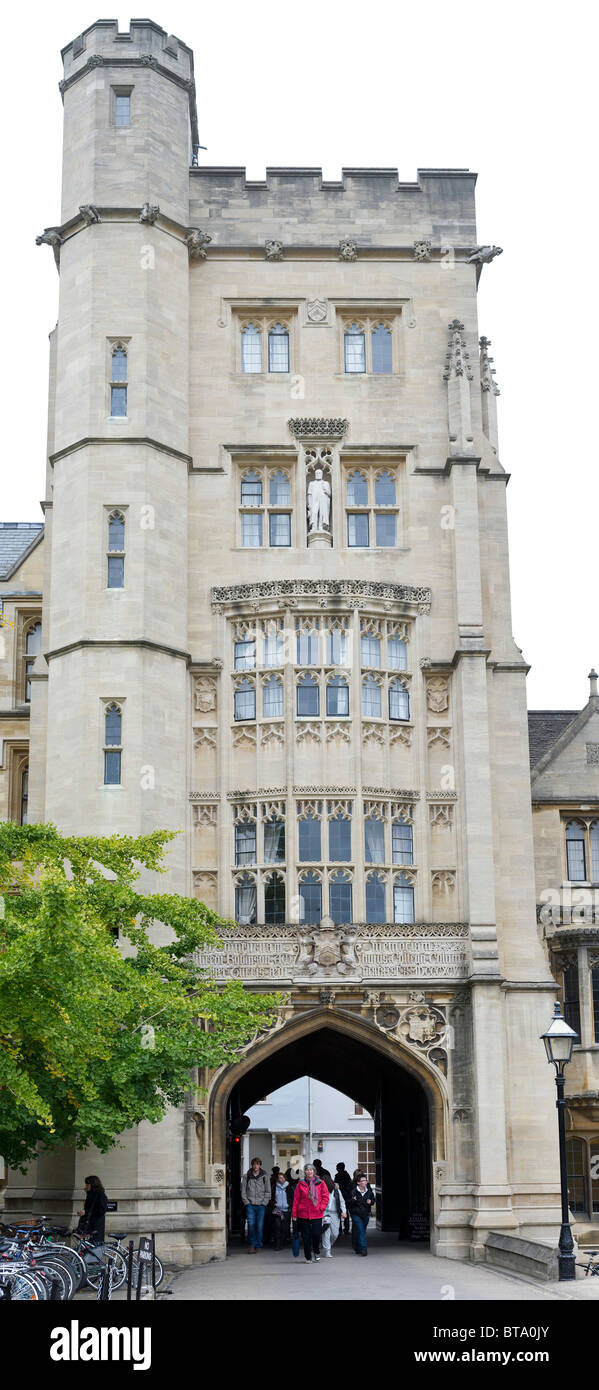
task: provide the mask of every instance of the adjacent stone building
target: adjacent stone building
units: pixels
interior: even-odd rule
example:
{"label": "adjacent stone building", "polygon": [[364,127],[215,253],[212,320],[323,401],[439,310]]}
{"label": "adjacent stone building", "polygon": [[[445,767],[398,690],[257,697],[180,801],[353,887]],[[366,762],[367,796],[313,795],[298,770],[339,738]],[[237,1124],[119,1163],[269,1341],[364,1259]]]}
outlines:
{"label": "adjacent stone building", "polygon": [[[352,1095],[374,1118],[379,1221],[407,1235],[413,1213],[428,1215],[433,1251],[481,1260],[488,1231],[553,1242],[560,1222],[554,1086],[539,1037],[551,1017],[555,989],[544,924],[537,920],[524,660],[511,635],[505,471],[498,454],[494,368],[477,320],[477,278],[498,247],[477,247],[473,173],[425,169],[404,185],[394,169],[346,169],[340,182],[325,181],[318,169],[268,169],[265,181],[248,181],[242,168],[199,168],[193,58],[188,46],[145,19],[123,33],[109,20],[96,22],[63,51],[64,151],[62,221],[38,238],[52,247],[60,271],[60,319],[52,336],[45,540],[14,569],[18,641],[3,714],[9,740],[19,742],[29,615],[42,617],[41,647],[30,677],[29,817],[70,830],[139,834],[161,826],[181,832],[169,854],[170,884],[237,920],[208,967],[284,995],[277,1024],[247,1048],[239,1065],[207,1078],[204,1101],[126,1137],[126,1148],[105,1159],[75,1153],[44,1159],[8,1186],[9,1209],[72,1207],[89,1167],[100,1167],[128,1230],[156,1230],[164,1253],[183,1262],[224,1255],[238,1167],[240,1116],[261,1097],[307,1074]],[[598,1090],[588,982],[578,1088]],[[564,778],[548,803],[535,801],[535,822],[559,839]],[[598,805],[597,767],[591,755],[584,787],[572,762],[570,787]],[[3,814],[19,816],[18,777],[5,795]],[[539,853],[539,892],[550,885]]]}

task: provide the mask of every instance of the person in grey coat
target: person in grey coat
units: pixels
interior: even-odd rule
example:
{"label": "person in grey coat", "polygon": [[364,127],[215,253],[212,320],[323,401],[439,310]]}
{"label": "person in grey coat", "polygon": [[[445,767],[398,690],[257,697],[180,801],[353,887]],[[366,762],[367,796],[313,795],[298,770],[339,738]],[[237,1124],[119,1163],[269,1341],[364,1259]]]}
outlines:
{"label": "person in grey coat", "polygon": [[264,1221],[266,1208],[271,1200],[271,1191],[270,1176],[261,1168],[262,1160],[257,1157],[252,1159],[249,1170],[243,1175],[241,1183],[241,1197],[246,1211],[248,1243],[248,1253],[253,1253],[262,1248]]}

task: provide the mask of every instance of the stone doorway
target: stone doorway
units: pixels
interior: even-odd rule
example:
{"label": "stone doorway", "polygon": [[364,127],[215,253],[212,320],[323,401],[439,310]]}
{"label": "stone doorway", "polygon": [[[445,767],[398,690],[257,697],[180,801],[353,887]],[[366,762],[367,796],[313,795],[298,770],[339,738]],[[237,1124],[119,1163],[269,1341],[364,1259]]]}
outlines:
{"label": "stone doorway", "polygon": [[242,1212],[239,1194],[242,1147],[232,1134],[244,1114],[257,1100],[296,1078],[309,1075],[351,1096],[375,1117],[377,1225],[380,1230],[397,1233],[398,1239],[419,1239],[426,1245],[430,1231],[434,1248],[433,1162],[444,1157],[444,1111],[442,1091],[433,1074],[415,1066],[410,1055],[380,1037],[380,1033],[362,1019],[349,1018],[326,1007],[291,1021],[273,1035],[257,1040],[240,1064],[228,1069],[216,1080],[210,1100],[214,1161],[227,1163],[227,1239],[230,1246],[239,1239]]}

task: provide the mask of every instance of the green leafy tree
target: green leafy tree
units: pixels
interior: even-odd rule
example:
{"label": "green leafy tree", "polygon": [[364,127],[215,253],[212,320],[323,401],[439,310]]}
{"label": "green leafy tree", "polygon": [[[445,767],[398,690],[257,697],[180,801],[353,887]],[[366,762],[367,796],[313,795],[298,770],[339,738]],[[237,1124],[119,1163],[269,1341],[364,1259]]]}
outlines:
{"label": "green leafy tree", "polygon": [[[257,1030],[273,1024],[277,997],[250,995],[237,980],[219,988],[196,962],[200,948],[223,945],[217,933],[224,922],[201,902],[177,895],[140,892],[141,869],[164,872],[163,853],[172,834],[162,830],[141,838],[60,836],[52,825],[20,825],[0,823],[0,1152],[11,1166],[22,1168],[41,1149],[93,1144],[106,1153],[125,1129],[144,1120],[156,1122],[191,1089],[190,1069],[233,1062]],[[157,922],[171,930],[158,933],[168,944],[151,944],[150,929]]]}

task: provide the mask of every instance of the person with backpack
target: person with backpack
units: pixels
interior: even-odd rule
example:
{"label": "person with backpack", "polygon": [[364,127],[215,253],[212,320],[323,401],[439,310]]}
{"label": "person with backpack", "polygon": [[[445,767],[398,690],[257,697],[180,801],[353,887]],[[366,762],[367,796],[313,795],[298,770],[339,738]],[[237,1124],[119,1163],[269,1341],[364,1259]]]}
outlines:
{"label": "person with backpack", "polygon": [[265,1210],[271,1199],[270,1180],[268,1175],[262,1168],[262,1158],[256,1157],[251,1160],[250,1168],[243,1176],[241,1184],[241,1196],[246,1212],[247,1221],[248,1253],[253,1253],[262,1248]]}
{"label": "person with backpack", "polygon": [[303,1241],[305,1261],[311,1263],[313,1251],[315,1263],[320,1261],[320,1248],[322,1233],[322,1219],[329,1201],[329,1192],[326,1182],[319,1178],[313,1165],[308,1163],[304,1170],[304,1178],[298,1181],[294,1194],[292,1212],[293,1219],[298,1221],[299,1231]]}
{"label": "person with backpack", "polygon": [[348,1205],[352,1220],[352,1243],[354,1251],[357,1255],[367,1256],[367,1249],[366,1234],[368,1222],[375,1202],[375,1195],[364,1173],[358,1170],[352,1188]]}
{"label": "person with backpack", "polygon": [[327,1184],[329,1195],[329,1201],[324,1215],[322,1229],[322,1251],[325,1258],[332,1258],[332,1247],[335,1243],[340,1233],[342,1219],[347,1218],[347,1210],[345,1200],[339,1185],[331,1180]]}

